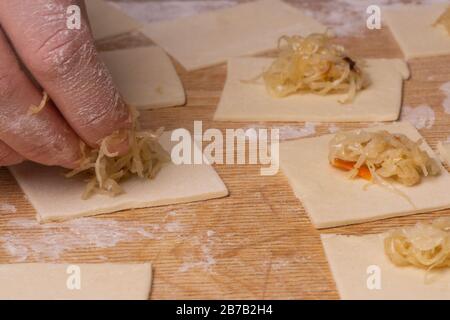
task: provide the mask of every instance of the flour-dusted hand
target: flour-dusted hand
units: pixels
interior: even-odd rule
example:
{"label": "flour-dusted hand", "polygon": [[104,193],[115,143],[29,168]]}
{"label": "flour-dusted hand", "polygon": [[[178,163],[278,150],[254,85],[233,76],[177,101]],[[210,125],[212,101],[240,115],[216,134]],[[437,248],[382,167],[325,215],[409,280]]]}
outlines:
{"label": "flour-dusted hand", "polygon": [[[83,1],[67,0],[1,0],[0,5],[0,166],[11,165],[26,159],[47,165],[57,165],[69,168],[75,167],[80,157],[80,139],[92,146],[96,146],[98,142],[115,131],[129,128],[131,124],[130,114],[113,83],[110,74],[98,56],[89,27]],[[67,26],[67,8],[74,4],[81,8],[81,23],[79,29],[72,29]],[[45,90],[51,99],[39,113],[30,113],[30,107],[40,105]],[[118,150],[126,149],[126,145],[119,145]]]}

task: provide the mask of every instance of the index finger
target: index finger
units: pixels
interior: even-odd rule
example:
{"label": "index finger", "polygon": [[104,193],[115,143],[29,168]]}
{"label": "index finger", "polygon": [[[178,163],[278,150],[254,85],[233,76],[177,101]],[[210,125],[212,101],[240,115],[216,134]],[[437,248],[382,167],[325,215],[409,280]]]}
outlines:
{"label": "index finger", "polygon": [[[97,146],[98,142],[115,131],[130,128],[131,124],[131,116],[128,109],[114,85],[110,74],[104,64],[98,56],[90,30],[82,1],[68,0],[24,0],[18,1],[6,0],[0,2],[0,23],[8,35],[19,56],[39,83],[50,96],[66,120],[81,138],[91,146]],[[69,29],[67,25],[67,8],[72,5],[77,5],[82,11],[80,29]]]}

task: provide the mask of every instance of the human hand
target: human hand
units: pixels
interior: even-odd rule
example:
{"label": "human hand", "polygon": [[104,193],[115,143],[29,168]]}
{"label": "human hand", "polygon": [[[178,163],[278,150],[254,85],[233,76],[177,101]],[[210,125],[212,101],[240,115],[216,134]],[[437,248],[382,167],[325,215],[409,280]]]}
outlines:
{"label": "human hand", "polygon": [[[117,130],[128,129],[132,123],[129,111],[120,96],[105,65],[99,59],[89,27],[83,1],[79,0],[0,0],[0,166],[16,164],[26,159],[46,165],[56,165],[68,168],[76,167],[80,154],[80,139],[91,146],[96,146],[100,140]],[[81,29],[68,29],[66,11],[69,5],[78,5],[82,10]],[[29,113],[30,106],[40,104],[43,90],[52,98],[38,114]],[[127,146],[123,144],[110,152],[125,150]]]}

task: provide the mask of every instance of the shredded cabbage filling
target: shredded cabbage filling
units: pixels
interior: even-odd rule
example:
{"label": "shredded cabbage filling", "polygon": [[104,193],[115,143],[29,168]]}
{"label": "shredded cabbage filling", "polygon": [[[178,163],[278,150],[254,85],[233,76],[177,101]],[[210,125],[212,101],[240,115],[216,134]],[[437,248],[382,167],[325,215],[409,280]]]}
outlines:
{"label": "shredded cabbage filling", "polygon": [[267,90],[272,96],[280,98],[297,93],[312,93],[322,95],[334,93],[347,93],[346,98],[340,102],[345,103],[353,101],[357,92],[365,88],[368,84],[368,80],[360,67],[360,64],[348,56],[343,47],[331,43],[329,34],[312,34],[306,37],[296,36],[285,36],[281,37],[278,44],[279,50],[279,55],[266,71],[262,74]]}
{"label": "shredded cabbage filling", "polygon": [[48,96],[47,92],[43,91],[43,96],[39,105],[38,106],[34,105],[31,105],[28,110],[28,114],[33,115],[40,113],[44,108],[47,104],[49,100],[49,96]]}
{"label": "shredded cabbage filling", "polygon": [[329,147],[329,160],[330,164],[338,168],[349,171],[349,177],[354,178],[358,176],[374,182],[378,182],[387,185],[385,179],[392,179],[406,186],[412,186],[420,182],[422,176],[437,175],[440,173],[440,168],[435,160],[430,157],[427,152],[420,148],[421,140],[414,142],[406,136],[402,134],[392,134],[386,131],[369,132],[362,130],[348,132],[338,132],[330,142]]}
{"label": "shredded cabbage filling", "polygon": [[434,24],[434,26],[438,25],[442,25],[445,28],[449,35],[450,35],[450,5],[446,10],[437,20]]}
{"label": "shredded cabbage filling", "polygon": [[[83,173],[87,178],[87,186],[81,198],[86,199],[95,194],[105,194],[114,197],[124,192],[120,183],[132,176],[136,176],[147,179],[153,179],[162,167],[169,159],[167,152],[163,149],[158,140],[163,131],[163,127],[155,132],[148,130],[139,130],[137,121],[138,115],[137,111],[132,110],[133,118],[133,126],[131,130],[115,132],[101,141],[99,148],[91,148],[82,142],[80,143],[82,156],[78,167],[67,174],[66,177],[70,178]],[[118,155],[118,153],[111,153],[108,149],[109,146],[118,144],[125,141],[127,138],[130,145],[130,147],[127,153],[123,155]]]}
{"label": "shredded cabbage filling", "polygon": [[436,268],[450,267],[450,218],[446,217],[437,219],[430,223],[418,223],[414,226],[397,229],[390,232],[384,241],[385,252],[391,261],[398,266],[406,266],[411,265],[420,268],[429,270]]}

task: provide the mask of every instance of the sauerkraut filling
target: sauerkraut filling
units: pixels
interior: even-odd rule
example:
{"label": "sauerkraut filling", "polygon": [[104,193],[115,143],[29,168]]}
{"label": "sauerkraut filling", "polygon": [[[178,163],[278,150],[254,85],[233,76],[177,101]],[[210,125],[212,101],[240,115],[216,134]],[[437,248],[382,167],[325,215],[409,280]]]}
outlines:
{"label": "sauerkraut filling", "polygon": [[445,28],[449,35],[450,35],[450,5],[446,10],[437,20],[434,25],[441,25]]}
{"label": "sauerkraut filling", "polygon": [[44,90],[42,99],[39,105],[38,106],[34,105],[31,105],[28,110],[28,114],[35,115],[33,114],[37,114],[42,111],[47,104],[49,100],[49,96],[48,95]]}
{"label": "sauerkraut filling", "polygon": [[[154,178],[165,162],[169,161],[169,156],[166,151],[162,148],[158,140],[164,129],[162,128],[155,132],[148,130],[139,130],[137,119],[138,115],[137,111],[132,110],[134,120],[132,129],[125,131],[117,131],[112,134],[101,141],[100,147],[95,149],[88,147],[85,143],[81,142],[81,148],[82,158],[78,167],[67,174],[66,177],[70,178],[83,173],[86,177],[87,185],[85,191],[81,197],[86,200],[94,194],[105,194],[114,197],[124,192],[120,183],[129,178],[135,176],[145,179],[150,179]],[[128,153],[121,155],[109,151],[109,146],[116,145],[126,140],[127,138],[130,146]]]}
{"label": "sauerkraut filling", "polygon": [[322,95],[337,93],[347,93],[346,97],[341,103],[352,102],[357,92],[365,88],[368,84],[368,80],[360,67],[360,63],[349,57],[342,46],[332,44],[329,34],[312,34],[306,37],[296,36],[284,36],[280,38],[278,43],[279,55],[262,75],[268,92],[273,96],[279,98],[298,93],[312,93]]}
{"label": "sauerkraut filling", "polygon": [[435,160],[430,157],[427,152],[420,148],[421,140],[414,142],[406,136],[402,134],[392,134],[386,131],[382,130],[374,132],[369,132],[362,130],[347,132],[338,132],[330,142],[329,147],[329,160],[330,164],[338,168],[349,171],[349,178],[360,177],[373,182],[388,183],[384,179],[393,180],[407,186],[412,186],[418,184],[423,176],[436,175],[440,174],[440,168]]}
{"label": "sauerkraut filling", "polygon": [[418,223],[414,226],[397,229],[389,232],[384,241],[385,252],[391,261],[398,266],[406,266],[410,265],[428,270],[436,268],[450,267],[450,218],[440,218],[430,223]]}

